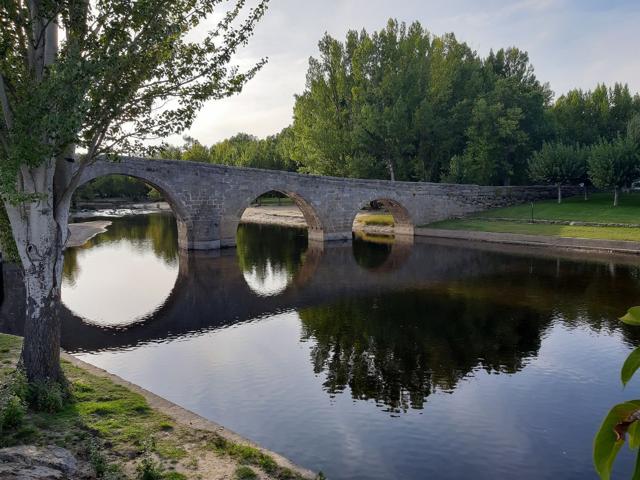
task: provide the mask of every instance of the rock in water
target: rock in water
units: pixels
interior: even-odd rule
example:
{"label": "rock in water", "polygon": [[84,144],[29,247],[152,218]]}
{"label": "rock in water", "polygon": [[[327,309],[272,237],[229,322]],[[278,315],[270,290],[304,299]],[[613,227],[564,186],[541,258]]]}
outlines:
{"label": "rock in water", "polygon": [[32,446],[20,446],[0,449],[0,480],[12,480],[16,479],[29,480],[82,480],[96,478],[92,468],[85,462],[79,461],[69,450],[55,446],[40,447]]}

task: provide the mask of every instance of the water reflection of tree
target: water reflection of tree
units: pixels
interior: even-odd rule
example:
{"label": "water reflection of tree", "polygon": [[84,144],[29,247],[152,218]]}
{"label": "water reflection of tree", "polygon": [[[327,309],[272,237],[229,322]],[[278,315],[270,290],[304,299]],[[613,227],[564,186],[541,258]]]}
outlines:
{"label": "water reflection of tree", "polygon": [[362,232],[357,232],[354,236],[352,245],[354,258],[357,264],[366,269],[375,269],[382,266],[387,260],[393,248],[393,237],[389,236],[382,236],[378,237],[372,236],[368,236]]}
{"label": "water reflection of tree", "polygon": [[175,218],[171,214],[163,213],[158,214],[140,215],[115,218],[108,218],[112,223],[107,229],[107,231],[96,236],[80,247],[71,248],[65,251],[65,260],[63,270],[63,276],[66,282],[73,283],[79,272],[78,255],[80,251],[101,245],[123,241],[127,241],[140,251],[146,250],[150,247],[156,257],[173,266],[178,260],[177,229]]}
{"label": "water reflection of tree", "polygon": [[640,303],[640,267],[632,265],[581,262],[557,259],[511,259],[509,267],[501,272],[470,278],[433,287],[431,291],[445,293],[459,299],[473,300],[536,310],[553,317],[569,327],[587,326],[594,331],[622,331],[627,342],[634,346],[640,344],[640,332],[636,329],[628,328],[617,320],[630,306]]}
{"label": "water reflection of tree", "polygon": [[348,386],[354,399],[371,399],[395,412],[422,408],[427,397],[436,390],[452,391],[461,379],[478,367],[488,371],[512,373],[521,369],[526,359],[538,352],[542,332],[549,323],[549,318],[530,309],[516,308],[471,300],[457,300],[422,291],[413,291],[385,295],[372,298],[349,299],[333,305],[300,310],[304,339],[313,339],[316,343],[312,350],[312,362],[316,373],[326,373],[324,386],[331,395],[341,392]]}
{"label": "water reflection of tree", "polygon": [[305,229],[255,224],[241,224],[238,228],[236,240],[238,264],[242,272],[255,273],[259,281],[264,282],[271,272],[269,270],[285,272],[291,277],[297,273],[304,260],[304,255],[307,249],[307,238]]}

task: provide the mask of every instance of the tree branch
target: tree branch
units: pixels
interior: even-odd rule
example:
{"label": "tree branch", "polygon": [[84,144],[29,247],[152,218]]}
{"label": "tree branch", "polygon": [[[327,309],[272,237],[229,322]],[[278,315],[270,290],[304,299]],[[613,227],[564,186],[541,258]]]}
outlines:
{"label": "tree branch", "polygon": [[13,114],[9,102],[4,76],[0,71],[0,103],[2,108],[5,126],[6,126],[6,130],[10,131],[13,127]]}

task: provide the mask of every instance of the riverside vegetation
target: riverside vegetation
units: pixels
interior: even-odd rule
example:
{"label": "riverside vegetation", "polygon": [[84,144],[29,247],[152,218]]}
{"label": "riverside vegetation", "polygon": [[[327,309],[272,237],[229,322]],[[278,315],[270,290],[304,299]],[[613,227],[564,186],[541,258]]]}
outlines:
{"label": "riverside vegetation", "polygon": [[[514,47],[492,51],[484,58],[451,33],[437,37],[417,22],[407,25],[391,19],[385,28],[374,32],[350,30],[343,41],[326,34],[318,43],[319,55],[310,59],[305,90],[296,96],[292,124],[276,134],[263,139],[243,132],[208,147],[187,136],[181,146],[163,145],[153,153],[163,158],[292,171],[325,175],[418,181],[490,184],[544,183],[559,186],[591,181],[598,188],[616,191],[638,178],[636,146],[640,129],[640,95],[631,92],[626,84],[598,85],[592,90],[573,89],[555,99],[549,85],[538,79],[526,52]],[[159,196],[151,187],[142,188],[131,180],[98,179],[80,191],[80,196]]]}
{"label": "riverside vegetation", "polygon": [[464,218],[441,221],[423,226],[430,228],[539,235],[636,241],[640,241],[639,215],[640,207],[640,194],[630,193],[622,195],[619,207],[613,207],[608,194],[598,193],[591,195],[586,201],[582,196],[567,198],[561,205],[554,201],[541,201],[533,204],[533,222],[532,218],[532,206],[528,204],[491,210],[468,216]]}
{"label": "riverside vegetation", "polygon": [[[223,478],[303,479],[301,475],[281,466],[270,456],[251,446],[235,443],[215,433],[194,429],[183,424],[151,407],[143,396],[113,382],[109,378],[97,376],[62,359],[61,366],[69,383],[69,394],[60,389],[43,389],[36,392],[29,386],[20,370],[16,368],[22,342],[19,337],[0,334],[0,447],[28,444],[62,446],[92,465],[98,478],[112,479],[177,480],[191,478]],[[37,409],[27,408],[29,401],[36,404]]]}
{"label": "riverside vegetation", "polygon": [[[606,415],[594,439],[593,454],[594,463],[598,474],[602,480],[610,480],[614,462],[622,446],[627,442],[632,451],[637,451],[636,464],[632,473],[632,480],[640,480],[640,399],[636,399],[617,404]],[[625,387],[640,367],[640,346],[628,355],[622,367],[620,374],[621,384]],[[635,327],[640,326],[640,306],[630,308],[620,320],[624,323]]]}

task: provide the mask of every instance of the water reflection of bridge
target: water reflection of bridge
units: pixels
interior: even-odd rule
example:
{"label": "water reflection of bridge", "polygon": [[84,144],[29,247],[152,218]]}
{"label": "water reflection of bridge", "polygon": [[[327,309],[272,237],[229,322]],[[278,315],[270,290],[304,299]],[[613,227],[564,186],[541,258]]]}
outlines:
{"label": "water reflection of bridge", "polygon": [[[615,264],[610,258],[600,259],[578,255],[575,262],[562,253],[544,251],[528,252],[515,248],[512,255],[506,255],[494,246],[474,247],[444,242],[421,242],[416,247],[399,241],[392,245],[385,261],[370,267],[359,262],[351,244],[326,244],[310,242],[303,260],[286,289],[277,295],[261,296],[255,293],[246,282],[234,250],[207,252],[181,252],[179,272],[175,286],[161,307],[140,321],[124,327],[108,328],[86,322],[63,307],[63,345],[70,350],[96,350],[129,347],[140,344],[214,329],[288,310],[307,308],[351,298],[355,299],[410,289],[430,289],[448,295],[491,297],[491,301],[550,311],[565,308],[566,318],[576,318],[580,314],[571,303],[578,298],[581,305],[590,303],[583,298],[586,291],[591,295],[594,311],[591,317],[607,322],[616,318],[638,294],[637,259],[625,259],[626,264]],[[0,309],[0,330],[20,335],[23,298],[18,277],[10,271],[5,273],[5,299]],[[538,291],[535,298],[527,297],[531,282],[544,289],[545,296]],[[531,272],[514,284],[510,272]]]}

